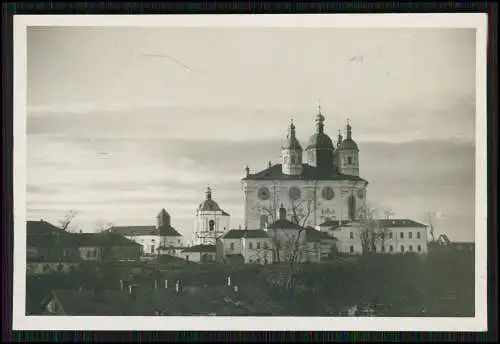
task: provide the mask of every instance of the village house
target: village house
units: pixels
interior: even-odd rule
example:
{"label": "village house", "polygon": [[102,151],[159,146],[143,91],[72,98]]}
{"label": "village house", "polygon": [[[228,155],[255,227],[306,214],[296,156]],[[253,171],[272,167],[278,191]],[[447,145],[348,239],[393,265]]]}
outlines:
{"label": "village house", "polygon": [[81,233],[75,234],[76,240],[79,250],[81,260],[88,261],[135,261],[140,259],[141,251],[141,245],[113,232],[105,232],[101,233]]}
{"label": "village house", "polygon": [[187,261],[199,263],[214,262],[216,261],[216,246],[208,244],[200,244],[185,248],[180,252],[179,256]]}
{"label": "village house", "polygon": [[142,255],[148,257],[155,257],[158,255],[177,255],[185,248],[182,236],[175,228],[171,226],[171,217],[165,209],[162,209],[157,216],[157,222],[156,226],[114,226],[108,229],[107,231],[120,234],[130,240],[134,241],[142,246]]}
{"label": "village house", "polygon": [[79,260],[78,248],[72,234],[61,229],[43,220],[38,221],[27,221],[27,262],[74,262]]}
{"label": "village house", "polygon": [[265,231],[260,229],[255,230],[239,229],[231,229],[222,235],[217,244],[217,260],[220,262],[224,262],[228,263],[235,262],[265,264],[269,264],[273,262],[273,258],[272,249],[273,245],[271,239]]}

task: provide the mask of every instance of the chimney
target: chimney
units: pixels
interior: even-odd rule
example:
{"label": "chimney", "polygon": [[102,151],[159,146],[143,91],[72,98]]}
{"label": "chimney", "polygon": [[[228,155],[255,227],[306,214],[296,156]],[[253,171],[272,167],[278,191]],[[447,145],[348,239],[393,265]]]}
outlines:
{"label": "chimney", "polygon": [[283,204],[281,204],[281,206],[279,210],[279,219],[282,220],[286,220],[286,210],[283,206]]}
{"label": "chimney", "polygon": [[178,279],[176,282],[175,289],[176,287],[176,292],[179,293],[180,291],[180,282]]}
{"label": "chimney", "polygon": [[227,278],[227,284],[230,288],[231,284],[231,278],[229,275]]}
{"label": "chimney", "polygon": [[124,282],[121,278],[120,280],[120,288],[123,292],[124,288]]}

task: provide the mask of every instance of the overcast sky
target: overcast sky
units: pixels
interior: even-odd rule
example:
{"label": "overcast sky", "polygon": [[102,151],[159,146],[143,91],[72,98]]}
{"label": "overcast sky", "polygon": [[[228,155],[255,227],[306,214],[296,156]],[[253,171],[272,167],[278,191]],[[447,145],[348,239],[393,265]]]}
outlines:
{"label": "overcast sky", "polygon": [[[325,130],[334,139],[348,117],[360,147],[361,175],[370,181],[368,199],[381,208],[391,207],[398,216],[423,221],[427,212],[434,213],[437,228],[457,240],[473,240],[474,208],[475,32],[470,29],[391,29],[166,28],[30,27],[28,32],[28,215],[30,219],[42,218],[56,222],[70,209],[78,211],[78,224],[83,231],[92,231],[95,221],[102,219],[121,225],[154,223],[156,212],[163,207],[169,211],[177,228],[185,234],[191,233],[196,207],[202,201],[207,183],[214,188],[214,197],[232,216],[232,224],[236,226],[242,222],[243,202],[240,181],[247,163],[254,172],[278,161],[280,149],[290,118],[296,123],[298,139],[304,144],[314,130],[314,116],[319,99],[326,119]],[[166,57],[138,57],[150,54]]]}

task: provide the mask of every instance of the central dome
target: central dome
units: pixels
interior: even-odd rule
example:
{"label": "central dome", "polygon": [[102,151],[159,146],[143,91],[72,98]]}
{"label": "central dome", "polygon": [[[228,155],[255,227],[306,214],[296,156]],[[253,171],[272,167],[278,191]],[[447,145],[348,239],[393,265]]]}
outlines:
{"label": "central dome", "polygon": [[307,148],[305,149],[314,149],[329,150],[333,151],[334,149],[333,143],[330,137],[327,135],[323,133],[319,132],[320,133],[317,132],[310,137],[307,142]]}
{"label": "central dome", "polygon": [[201,211],[219,211],[221,210],[219,206],[214,200],[208,199],[206,200],[204,200],[200,205],[198,210]]}
{"label": "central dome", "polygon": [[211,188],[207,186],[206,195],[206,199],[199,205],[198,210],[199,211],[222,211],[218,204],[212,199],[212,195]]}

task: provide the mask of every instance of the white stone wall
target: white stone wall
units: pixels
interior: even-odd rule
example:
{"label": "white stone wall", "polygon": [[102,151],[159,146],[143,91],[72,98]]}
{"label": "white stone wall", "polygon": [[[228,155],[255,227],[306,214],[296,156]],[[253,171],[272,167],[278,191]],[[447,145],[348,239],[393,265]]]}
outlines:
{"label": "white stone wall", "polygon": [[[414,228],[404,227],[393,227],[385,230],[386,236],[385,240],[378,240],[376,243],[376,249],[378,253],[398,254],[411,252],[424,254],[427,253],[427,232],[426,228],[418,227]],[[381,249],[383,245],[385,249]],[[392,233],[392,238],[390,234],[390,233]],[[403,247],[403,250],[400,248]]]}
{"label": "white stone wall", "polygon": [[216,253],[214,252],[182,252],[178,255],[180,255],[180,257],[188,261],[195,262],[201,262],[204,255],[206,255],[210,257],[212,261],[216,261]]}
{"label": "white stone wall", "polygon": [[142,246],[142,253],[145,255],[153,255],[157,253],[157,249],[160,245],[161,243],[160,236],[158,235],[138,235],[134,236],[126,236],[126,238],[139,244]]}
{"label": "white stone wall", "polygon": [[[226,215],[223,215],[222,211],[200,211],[197,213],[197,217],[195,221],[195,229],[192,241],[193,245],[202,244],[208,244],[215,245],[216,238],[223,234],[225,230],[229,229],[230,223],[230,216]],[[214,231],[210,231],[210,224],[209,226],[211,220],[214,221]]]}
{"label": "white stone wall", "polygon": [[221,240],[222,244],[223,254],[224,256],[228,254],[242,254],[242,243],[241,239],[228,239],[224,238]]}
{"label": "white stone wall", "polygon": [[349,254],[358,255],[363,253],[362,243],[360,235],[361,231],[359,227],[348,227],[346,226],[330,232],[332,236],[338,239],[337,244],[337,248],[340,254]]}
{"label": "white stone wall", "polygon": [[269,238],[242,238],[241,240],[242,254],[244,258],[245,263],[270,264],[273,262],[272,240]]}
{"label": "white stone wall", "polygon": [[[293,204],[302,203],[303,213],[306,213],[307,200],[310,201],[312,211],[305,225],[315,226],[329,219],[336,220],[340,218],[346,221],[349,217],[348,208],[348,196],[354,194],[356,201],[356,209],[355,213],[358,217],[360,210],[366,205],[366,187],[365,182],[337,181],[305,181],[299,180],[259,181],[250,180],[248,181],[243,181],[243,189],[245,200],[244,214],[245,216],[245,226],[250,229],[254,229],[261,228],[261,215],[269,215],[269,210],[274,209],[273,204],[277,206],[276,213],[276,218],[281,203],[287,210],[287,216],[290,220],[292,215],[291,209]],[[299,201],[290,201],[289,192],[290,187],[298,187],[301,191],[301,197]],[[266,187],[269,191],[270,196],[268,200],[261,200],[258,196],[259,188]],[[330,200],[323,198],[323,189],[326,187],[331,187],[334,193],[334,197]]]}

